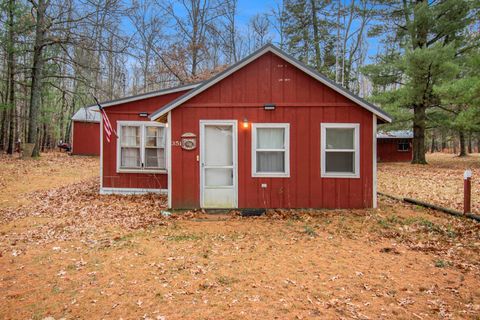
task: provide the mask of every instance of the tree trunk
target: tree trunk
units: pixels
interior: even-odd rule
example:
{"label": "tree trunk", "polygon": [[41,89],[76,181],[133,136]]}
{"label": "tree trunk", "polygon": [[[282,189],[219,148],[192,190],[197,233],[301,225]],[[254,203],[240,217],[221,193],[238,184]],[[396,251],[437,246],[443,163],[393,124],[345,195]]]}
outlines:
{"label": "tree trunk", "polygon": [[418,105],[414,107],[414,116],[413,127],[414,131],[413,144],[413,155],[412,164],[427,164],[425,156],[425,137],[426,115],[426,108],[424,104]]}
{"label": "tree trunk", "polygon": [[2,151],[6,149],[5,143],[6,139],[8,124],[7,110],[5,107],[2,112],[1,122],[0,133],[0,151]]}
{"label": "tree trunk", "polygon": [[41,103],[42,87],[42,77],[44,62],[42,55],[45,35],[45,19],[46,5],[45,0],[38,0],[35,33],[35,42],[33,50],[33,58],[32,77],[30,103],[30,110],[27,142],[35,144],[32,157],[36,157],[39,156],[39,130],[38,126]]}
{"label": "tree trunk", "polygon": [[321,68],[321,54],[320,43],[318,23],[317,15],[316,0],[310,0],[312,13],[312,18],[313,30],[314,38],[315,58],[316,68],[319,72]]}
{"label": "tree trunk", "polygon": [[468,153],[471,153],[469,154],[473,153],[472,135],[471,131],[470,133],[469,131],[468,140]]}
{"label": "tree trunk", "polygon": [[341,2],[342,1],[338,0],[338,4],[336,22],[337,33],[336,38],[335,62],[335,82],[339,84],[340,78],[340,22],[341,6]]}
{"label": "tree trunk", "polygon": [[432,132],[431,148],[430,152],[433,153],[436,151],[436,147],[435,134],[436,133]]}
{"label": "tree trunk", "polygon": [[459,157],[465,157],[467,156],[466,147],[465,135],[464,131],[460,131],[459,134],[460,146],[460,150]]}
{"label": "tree trunk", "polygon": [[441,146],[442,152],[445,152],[445,149],[447,149],[447,137],[444,129],[443,131],[442,129],[441,134]]}
{"label": "tree trunk", "polygon": [[15,95],[15,85],[14,81],[15,73],[15,66],[14,43],[14,18],[15,0],[9,0],[8,25],[9,25],[8,40],[8,62],[7,60],[8,66],[8,103],[10,110],[10,120],[8,140],[7,147],[7,154],[14,154],[15,144],[16,114]]}

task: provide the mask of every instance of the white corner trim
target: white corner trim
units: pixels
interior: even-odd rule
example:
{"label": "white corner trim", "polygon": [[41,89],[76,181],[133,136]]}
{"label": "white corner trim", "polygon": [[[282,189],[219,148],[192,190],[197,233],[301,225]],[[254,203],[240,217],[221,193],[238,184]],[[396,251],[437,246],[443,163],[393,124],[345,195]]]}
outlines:
{"label": "white corner trim", "polygon": [[161,189],[139,188],[111,188],[105,187],[107,188],[100,188],[100,194],[105,195],[113,194],[124,195],[138,195],[151,193],[166,194],[168,193],[168,189]]}
{"label": "white corner trim", "polygon": [[[290,177],[290,123],[252,123],[251,128],[251,159],[252,177],[255,178],[267,177],[270,178],[286,178]],[[285,172],[257,172],[256,164],[257,148],[256,142],[257,142],[257,128],[281,128],[285,130],[284,141],[285,145],[283,150],[271,150],[274,151],[282,151],[285,153],[284,156]]]}
{"label": "white corner trim", "polygon": [[[74,151],[74,130],[75,124],[73,120],[71,123],[70,141],[71,149],[70,151],[72,155],[75,154]],[[100,137],[99,138],[100,140]]]}
{"label": "white corner trim", "polygon": [[101,117],[100,126],[100,138],[99,136],[100,142],[100,193],[103,187],[103,160],[104,162],[103,153],[103,117]]}
{"label": "white corner trim", "polygon": [[172,147],[171,143],[172,139],[171,133],[172,131],[171,112],[169,112],[167,116],[167,124],[168,124],[166,132],[166,148],[167,156],[166,154],[167,160],[167,167],[168,199],[168,208],[171,209],[172,207],[172,151]]}
{"label": "white corner trim", "polygon": [[[321,168],[320,172],[322,178],[360,178],[360,135],[360,123],[320,123],[320,139],[321,143],[320,150],[320,164]],[[349,128],[354,129],[354,150],[329,150],[329,152],[339,152],[343,151],[348,152],[355,152],[355,163],[354,165],[355,169],[355,173],[345,172],[326,172],[326,129],[330,128]]]}
{"label": "white corner trim", "polygon": [[373,188],[372,186],[373,192],[373,208],[377,208],[377,137],[376,139],[377,131],[377,118],[375,114],[373,114],[373,121],[372,125],[373,129],[373,138],[372,136],[373,142],[373,156],[372,154],[373,160],[372,158],[373,164]]}

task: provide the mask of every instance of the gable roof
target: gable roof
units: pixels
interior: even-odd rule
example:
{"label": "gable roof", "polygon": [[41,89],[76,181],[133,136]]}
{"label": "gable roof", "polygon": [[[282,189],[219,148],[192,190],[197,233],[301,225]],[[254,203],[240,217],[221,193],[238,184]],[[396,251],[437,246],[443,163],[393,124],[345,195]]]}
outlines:
{"label": "gable roof", "polygon": [[[146,93],[121,98],[108,101],[100,102],[102,107],[109,107],[121,104],[135,101],[164,95],[181,91],[190,90],[195,88],[199,86],[203,82],[197,82],[199,83],[194,83],[163,89],[158,90]],[[85,108],[93,107],[97,105],[91,105]]]}
{"label": "gable roof", "polygon": [[376,115],[385,122],[391,122],[392,118],[385,112],[374,105],[335,83],[312,68],[304,64],[298,60],[275,46],[271,44],[267,44],[251,54],[210,79],[202,83],[197,87],[188,92],[167,104],[149,116],[151,120],[156,120],[166,114],[173,109],[209,88],[261,56],[269,52],[274,54],[285,60],[323,84],[351,100]]}
{"label": "gable roof", "polygon": [[381,131],[377,133],[377,138],[388,139],[409,139],[413,138],[413,132],[410,130],[397,130],[395,131]]}
{"label": "gable roof", "polygon": [[100,121],[100,114],[98,111],[98,107],[96,106],[92,106],[88,107],[83,107],[78,110],[72,117],[72,120],[75,121],[86,122],[90,122],[99,123]]}

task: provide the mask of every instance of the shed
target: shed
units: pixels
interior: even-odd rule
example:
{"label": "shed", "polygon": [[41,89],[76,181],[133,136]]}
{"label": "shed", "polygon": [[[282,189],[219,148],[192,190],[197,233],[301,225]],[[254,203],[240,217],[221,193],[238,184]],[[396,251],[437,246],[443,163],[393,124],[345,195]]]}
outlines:
{"label": "shed", "polygon": [[410,130],[399,130],[395,131],[382,131],[377,133],[377,160],[380,162],[409,162],[412,160],[413,154],[412,144],[413,140],[413,132]]}
{"label": "shed", "polygon": [[72,155],[93,155],[98,156],[100,153],[100,114],[98,111],[98,107],[94,106],[82,107],[72,116]]}

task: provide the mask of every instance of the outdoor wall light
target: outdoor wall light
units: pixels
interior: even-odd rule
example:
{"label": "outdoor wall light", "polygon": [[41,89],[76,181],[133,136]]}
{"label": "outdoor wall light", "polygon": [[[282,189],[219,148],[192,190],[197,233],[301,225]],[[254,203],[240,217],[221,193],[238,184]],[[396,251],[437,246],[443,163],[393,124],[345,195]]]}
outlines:
{"label": "outdoor wall light", "polygon": [[243,121],[243,128],[247,129],[249,125],[248,122],[249,121],[245,118]]}
{"label": "outdoor wall light", "polygon": [[147,117],[148,115],[148,113],[146,112],[140,112],[138,115],[141,117]]}
{"label": "outdoor wall light", "polygon": [[264,106],[264,110],[271,111],[275,110],[276,106],[275,104],[265,104]]}

